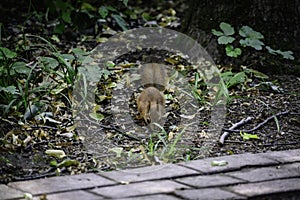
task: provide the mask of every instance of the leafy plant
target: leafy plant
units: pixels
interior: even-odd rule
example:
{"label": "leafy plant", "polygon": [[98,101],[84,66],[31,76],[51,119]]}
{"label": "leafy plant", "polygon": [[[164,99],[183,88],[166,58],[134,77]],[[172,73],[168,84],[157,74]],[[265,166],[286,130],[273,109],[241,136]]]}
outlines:
{"label": "leafy plant", "polygon": [[[40,17],[44,15],[46,20],[48,21],[50,17],[56,20],[57,22],[54,29],[54,33],[58,34],[62,34],[66,31],[66,27],[70,27],[72,30],[77,29],[81,30],[89,27],[93,27],[96,23],[99,18],[106,19],[108,16],[114,19],[119,27],[123,30],[128,30],[128,25],[121,15],[124,15],[113,6],[105,5],[98,7],[86,1],[77,0],[72,2],[68,1],[56,0],[46,0],[47,10],[46,14],[43,12],[40,13],[35,11],[35,15]],[[128,4],[128,0],[120,0],[127,8]]]}
{"label": "leafy plant", "polygon": [[[221,22],[219,26],[221,30],[222,31],[218,31],[214,29],[212,29],[212,34],[218,37],[218,44],[223,45],[225,45],[225,51],[227,56],[236,58],[242,54],[242,49],[240,47],[246,48],[244,47],[249,47],[254,48],[254,49],[259,51],[263,49],[265,46],[265,48],[268,52],[269,53],[275,55],[280,55],[285,59],[287,59],[294,60],[293,53],[292,51],[287,51],[275,50],[270,47],[265,45],[262,41],[264,37],[261,33],[254,30],[251,27],[247,26],[243,26],[239,29],[238,34],[239,32],[239,36],[234,36],[235,32],[234,28],[229,24],[224,22]],[[239,42],[240,48],[238,47],[234,47],[238,45],[235,42],[235,46],[234,46],[233,42],[237,40],[240,36]]]}
{"label": "leafy plant", "polygon": [[268,76],[263,73],[253,69],[250,69],[244,66],[242,66],[240,72],[234,72],[230,70],[226,71],[221,73],[221,77],[223,80],[225,84],[226,88],[228,88],[228,89],[234,86],[240,86],[243,88],[247,87],[247,82],[251,82],[253,77],[254,77],[257,79],[263,80],[268,78]]}
{"label": "leafy plant", "polygon": [[[128,25],[127,23],[119,13],[118,15],[118,11],[114,8],[111,6],[101,6],[100,8],[99,6],[98,12],[103,19],[105,19],[109,16],[111,16],[122,29],[124,31],[128,30]],[[126,4],[124,3],[126,6],[127,4],[126,2]]]}
{"label": "leafy plant", "polygon": [[13,106],[16,100],[19,99],[20,91],[18,82],[16,82],[18,76],[23,77],[31,77],[29,76],[30,72],[30,69],[25,66],[27,65],[23,62],[16,62],[17,54],[9,49],[4,47],[0,47],[0,93],[2,108],[4,108],[4,113],[5,113],[9,110],[11,106]]}
{"label": "leafy plant", "polygon": [[244,71],[237,73],[233,73],[232,71],[228,71],[223,73],[222,72],[221,76],[223,79],[225,83],[227,88],[229,88],[236,85],[240,84],[244,84],[246,82],[247,78],[247,77]]}
{"label": "leafy plant", "polygon": [[232,44],[236,39],[231,35],[234,35],[235,31],[233,27],[229,24],[223,22],[221,23],[220,24],[220,29],[223,31],[218,31],[214,29],[212,29],[212,33],[220,38],[218,38],[218,43],[221,44],[226,45],[225,51],[226,49],[226,54],[231,57],[238,57],[242,52],[240,48],[234,48]]}
{"label": "leafy plant", "polygon": [[[32,118],[38,112],[32,113],[37,109],[33,109],[36,104],[40,102],[43,97],[48,94],[56,95],[69,88],[72,86],[75,80],[76,72],[76,66],[81,64],[88,55],[86,52],[80,49],[73,49],[70,54],[62,54],[47,40],[39,36],[29,35],[25,39],[36,39],[46,44],[43,46],[46,53],[46,56],[37,57],[33,62],[27,63],[20,59],[17,53],[18,51],[22,52],[22,48],[17,51],[14,51],[4,47],[0,47],[0,102],[1,106],[0,107],[3,114],[8,113],[13,106],[15,111],[20,111],[20,107],[25,110],[24,119]],[[36,49],[36,45],[30,43],[26,46],[26,50]]]}
{"label": "leafy plant", "polygon": [[[149,154],[150,156],[159,155],[158,157],[166,162],[170,162],[175,156],[177,154],[178,150],[176,147],[179,141],[182,137],[185,132],[186,127],[182,129],[180,133],[172,140],[168,133],[165,131],[163,127],[156,123],[154,125],[160,128],[160,132],[155,133],[154,135],[149,137],[151,138],[150,139],[148,143],[148,148]],[[153,140],[153,136],[158,136],[158,140]]]}

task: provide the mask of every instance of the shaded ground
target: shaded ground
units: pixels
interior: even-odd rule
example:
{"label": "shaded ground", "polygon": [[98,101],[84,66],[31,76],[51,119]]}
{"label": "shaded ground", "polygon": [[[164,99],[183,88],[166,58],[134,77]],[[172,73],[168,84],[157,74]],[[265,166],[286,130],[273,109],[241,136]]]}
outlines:
{"label": "shaded ground", "polygon": [[[252,122],[244,126],[243,129],[250,129],[270,116],[277,112],[289,110],[292,113],[278,117],[279,133],[277,130],[277,126],[274,120],[271,121],[254,133],[259,136],[259,140],[244,141],[239,133],[232,133],[225,141],[225,145],[216,144],[213,149],[210,156],[217,156],[243,153],[248,152],[258,153],[259,152],[274,151],[300,148],[300,132],[299,115],[300,83],[299,78],[292,76],[275,76],[279,84],[284,90],[284,93],[276,94],[267,91],[254,93],[250,92],[241,92],[239,98],[233,99],[227,108],[226,128],[230,127],[232,123],[236,123],[242,119],[250,116],[254,118]],[[115,153],[111,153],[104,155],[96,162],[91,154],[84,153],[81,143],[73,139],[68,139],[53,135],[49,140],[31,145],[25,148],[21,147],[17,148],[16,151],[8,151],[1,146],[0,160],[1,166],[1,182],[5,182],[11,180],[31,179],[39,176],[54,175],[58,173],[56,167],[49,167],[49,162],[54,159],[44,154],[49,145],[55,145],[58,149],[63,149],[70,159],[75,159],[79,165],[62,167],[60,173],[64,174],[75,173],[97,170],[109,170],[121,165],[116,164]],[[141,155],[141,149],[137,148],[140,144],[146,143],[143,141],[134,141],[124,136],[114,132],[111,128],[109,131],[101,131],[101,135],[108,132],[114,133],[109,140],[112,140],[115,146],[131,149],[136,148],[137,154]],[[191,159],[196,159],[199,154],[201,145],[203,138],[195,136],[188,141],[188,146],[185,145],[185,149],[189,154]],[[141,159],[137,157],[135,166],[141,166],[150,164],[145,158]],[[1,131],[12,128],[9,124],[2,123]],[[174,160],[175,161],[180,161],[184,160],[184,154]],[[123,158],[118,160],[120,163],[124,162]],[[123,165],[130,167],[130,162]],[[188,136],[182,140],[187,141]]]}

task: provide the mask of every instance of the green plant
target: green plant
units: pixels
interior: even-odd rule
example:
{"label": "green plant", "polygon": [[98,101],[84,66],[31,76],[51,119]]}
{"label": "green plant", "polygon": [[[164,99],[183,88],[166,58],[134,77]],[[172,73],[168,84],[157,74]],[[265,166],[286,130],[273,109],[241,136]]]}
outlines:
{"label": "green plant", "polygon": [[[24,119],[32,118],[40,110],[35,108],[35,107],[41,100],[44,96],[55,95],[62,95],[69,101],[67,96],[62,93],[64,91],[68,91],[74,83],[77,72],[76,70],[79,65],[87,58],[88,54],[84,51],[80,49],[74,49],[68,54],[64,54],[59,52],[54,45],[42,37],[33,35],[29,35],[22,39],[25,40],[36,40],[46,44],[36,45],[30,41],[25,48],[20,48],[16,52],[4,47],[0,47],[0,101],[2,114],[7,114],[14,106],[14,110],[20,112],[20,108],[25,109]],[[43,48],[47,55],[38,57],[32,62],[25,63],[23,59],[18,56],[18,52],[31,51],[31,49],[35,50]]]}
{"label": "green plant", "polygon": [[20,84],[17,80],[18,77],[22,78],[29,77],[30,71],[30,70],[26,65],[24,62],[20,62],[16,61],[17,57],[17,53],[14,52],[9,49],[4,47],[0,47],[0,98],[1,98],[0,102],[1,106],[4,111],[4,113],[7,113],[9,109],[13,106],[19,97],[20,95],[20,91],[18,88]]}
{"label": "green plant", "polygon": [[[96,21],[100,18],[105,19],[109,16],[115,20],[119,27],[123,30],[128,30],[128,25],[121,15],[123,15],[115,7],[111,6],[104,6],[97,7],[96,3],[92,4],[87,1],[75,0],[77,1],[50,0],[46,0],[47,12],[40,12],[34,11],[35,15],[39,18],[44,15],[44,16],[47,21],[51,18],[56,19],[57,22],[54,29],[54,33],[62,34],[66,31],[66,27],[70,27],[72,30],[76,29],[82,30],[95,25]],[[128,4],[128,0],[121,0],[126,8]]]}
{"label": "green plant", "polygon": [[241,86],[245,86],[247,82],[250,82],[252,77],[263,80],[268,78],[268,76],[256,70],[247,68],[248,67],[242,66],[241,69],[242,69],[241,71],[236,73],[229,70],[221,73],[221,77],[223,80],[227,89],[231,88],[231,87],[240,85]]}
{"label": "green plant", "polygon": [[[160,132],[156,132],[150,136],[147,149],[148,149],[148,154],[151,156],[158,155],[158,157],[166,162],[170,162],[170,161],[174,160],[175,157],[178,151],[176,147],[179,141],[182,137],[185,132],[186,127],[182,129],[180,133],[172,140],[171,141],[168,134],[163,127],[156,123],[154,125],[158,127],[160,130]],[[152,137],[157,136],[158,139],[156,140]]]}
{"label": "green plant", "polygon": [[203,101],[203,97],[201,95],[201,90],[199,90],[199,73],[195,73],[195,82],[193,88],[192,86],[192,91],[191,91],[193,95],[195,98],[196,99],[200,102]]}
{"label": "green plant", "polygon": [[218,44],[222,45],[226,45],[225,46],[226,55],[230,57],[234,57],[236,58],[242,54],[242,50],[241,47],[246,48],[244,47],[249,47],[254,48],[254,49],[259,51],[263,49],[265,46],[265,48],[270,54],[283,56],[284,59],[287,59],[294,60],[293,53],[294,52],[288,51],[275,50],[270,47],[265,45],[262,41],[264,37],[261,33],[254,30],[251,27],[247,26],[242,26],[239,30],[238,32],[240,37],[239,42],[240,47],[236,42],[234,47],[234,41],[238,40],[238,36],[235,36],[235,31],[233,27],[229,24],[224,22],[221,22],[219,26],[221,30],[222,31],[218,31],[214,29],[212,29],[212,34],[218,37]]}

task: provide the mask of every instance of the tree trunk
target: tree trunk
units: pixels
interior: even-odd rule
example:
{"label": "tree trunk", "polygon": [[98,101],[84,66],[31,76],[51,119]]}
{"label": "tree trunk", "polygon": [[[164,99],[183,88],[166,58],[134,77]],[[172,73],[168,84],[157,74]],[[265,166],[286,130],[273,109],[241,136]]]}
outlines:
{"label": "tree trunk", "polygon": [[[183,32],[197,40],[210,54],[216,62],[222,64],[227,63],[253,65],[253,59],[257,60],[261,64],[255,66],[265,68],[263,71],[269,71],[270,65],[277,65],[277,72],[287,71],[288,66],[293,66],[295,70],[297,68],[300,75],[299,65],[300,61],[300,2],[297,0],[254,0],[252,1],[246,0],[191,0],[188,2],[189,6],[183,25]],[[259,52],[247,49],[241,58],[237,59],[232,59],[225,56],[224,46],[217,45],[217,37],[211,34],[211,29],[219,29],[220,22],[225,22],[230,24],[234,27],[236,31],[243,26],[246,25],[263,34],[264,38],[263,42],[274,49],[279,49],[283,51],[290,50],[294,52],[295,61],[289,61],[281,59],[281,56],[265,57]],[[284,68],[281,67],[284,62]],[[268,59],[263,60],[264,57]]]}

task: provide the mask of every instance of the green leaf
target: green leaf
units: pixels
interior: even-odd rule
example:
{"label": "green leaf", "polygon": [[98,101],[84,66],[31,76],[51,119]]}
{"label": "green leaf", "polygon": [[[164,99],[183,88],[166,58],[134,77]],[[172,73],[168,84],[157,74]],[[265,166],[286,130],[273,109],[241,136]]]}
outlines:
{"label": "green leaf", "polygon": [[241,72],[237,73],[226,83],[227,87],[228,88],[235,85],[239,84],[243,84],[245,81],[247,77],[245,73],[244,72]]}
{"label": "green leaf", "polygon": [[262,79],[268,79],[269,77],[265,74],[256,70],[252,69],[249,69],[247,68],[243,70],[247,73],[253,74],[254,76],[254,77]]}
{"label": "green leaf", "polygon": [[57,161],[53,160],[51,161],[50,162],[50,166],[52,167],[56,167],[57,165]]}
{"label": "green leaf", "polygon": [[27,67],[25,62],[15,62],[14,64],[13,62],[12,69],[13,70],[18,73],[21,74],[29,75],[31,71],[32,70],[28,67]]}
{"label": "green leaf", "polygon": [[55,59],[51,57],[40,57],[38,60],[40,63],[41,64],[46,68],[48,68],[55,69],[59,64],[59,62]]}
{"label": "green leaf", "polygon": [[103,19],[105,19],[107,16],[109,12],[106,6],[101,6],[100,8],[99,6],[98,12]]}
{"label": "green leaf", "polygon": [[146,12],[144,12],[143,14],[142,12],[142,17],[145,21],[149,21],[153,19],[152,18],[150,14]]}
{"label": "green leaf", "polygon": [[227,44],[231,43],[236,39],[230,36],[220,36],[218,39],[218,43],[221,44]]}
{"label": "green leaf", "polygon": [[259,39],[263,39],[264,37],[260,32],[254,31],[251,27],[247,26],[243,26],[239,31],[239,35],[241,35],[243,37],[248,38]]}
{"label": "green leaf", "polygon": [[243,140],[258,139],[260,138],[255,134],[253,134],[243,133],[241,132],[240,134],[243,138]]}
{"label": "green leaf", "polygon": [[276,55],[277,53],[277,51],[268,46],[266,46],[266,48],[270,54]]}
{"label": "green leaf", "polygon": [[71,18],[71,10],[67,10],[63,12],[62,13],[62,17],[63,21],[65,21],[67,23],[71,24],[72,23]]}
{"label": "green leaf", "polygon": [[280,53],[283,57],[283,58],[287,59],[294,60],[294,56],[292,54],[294,53],[291,51],[285,51],[283,52],[279,50],[280,51],[279,55]]}
{"label": "green leaf", "polygon": [[7,87],[0,87],[0,92],[3,91],[7,93],[14,94],[19,94],[19,93],[15,86],[9,86]]}
{"label": "green leaf", "polygon": [[65,25],[63,23],[59,23],[59,24],[55,26],[54,31],[54,33],[61,34],[63,33],[65,29]]}
{"label": "green leaf", "polygon": [[0,60],[2,60],[6,58],[11,59],[16,57],[17,55],[16,53],[12,51],[7,48],[3,47],[0,47]]}
{"label": "green leaf", "polygon": [[242,50],[239,48],[235,48],[231,45],[227,45],[225,49],[226,51],[226,55],[230,57],[235,57],[235,58],[239,56],[240,54],[241,56]]}
{"label": "green leaf", "polygon": [[73,51],[72,52],[76,55],[75,56],[80,63],[83,63],[88,55],[89,53],[79,48],[75,48],[71,50]]}
{"label": "green leaf", "polygon": [[116,64],[112,61],[107,61],[105,65],[105,66],[109,68],[113,68],[115,65]]}
{"label": "green leaf", "polygon": [[128,0],[122,0],[123,3],[127,8],[128,4]]}
{"label": "green leaf", "polygon": [[110,11],[114,12],[118,12],[116,8],[115,10],[115,8],[111,6],[107,6],[107,9]]}
{"label": "green leaf", "polygon": [[92,11],[96,11],[97,9],[89,3],[85,2],[83,2],[81,6],[82,11],[83,10]]}
{"label": "green leaf", "polygon": [[116,22],[122,29],[124,31],[128,30],[128,25],[124,19],[119,15],[115,14],[114,14],[110,16],[112,16],[112,17]]}
{"label": "green leaf", "polygon": [[97,121],[101,121],[105,118],[103,114],[97,113],[90,113],[89,116],[93,119]]}
{"label": "green leaf", "polygon": [[230,24],[223,22],[221,24],[220,22],[220,26],[221,30],[225,33],[223,34],[228,36],[231,35],[233,35],[235,33],[234,29]]}
{"label": "green leaf", "polygon": [[275,50],[268,46],[266,46],[266,48],[270,54],[277,55],[277,54],[283,56],[283,58],[287,59],[294,60],[294,56],[292,54],[294,53],[291,51],[287,51]]}
{"label": "green leaf", "polygon": [[225,34],[223,32],[215,30],[216,29],[212,29],[212,34],[216,36],[222,36]]}
{"label": "green leaf", "polygon": [[58,164],[57,165],[58,168],[67,167],[74,166],[78,166],[80,164],[79,161],[70,159],[66,159],[68,160],[65,160],[61,162]]}
{"label": "green leaf", "polygon": [[262,48],[263,45],[264,47],[264,43],[258,39],[248,38],[244,39],[242,39],[240,40],[240,44],[245,47],[248,46],[253,48],[257,50],[261,50]]}
{"label": "green leaf", "polygon": [[226,71],[222,73],[221,74],[222,80],[225,82],[229,82],[229,80],[235,75],[231,72],[233,71]]}

